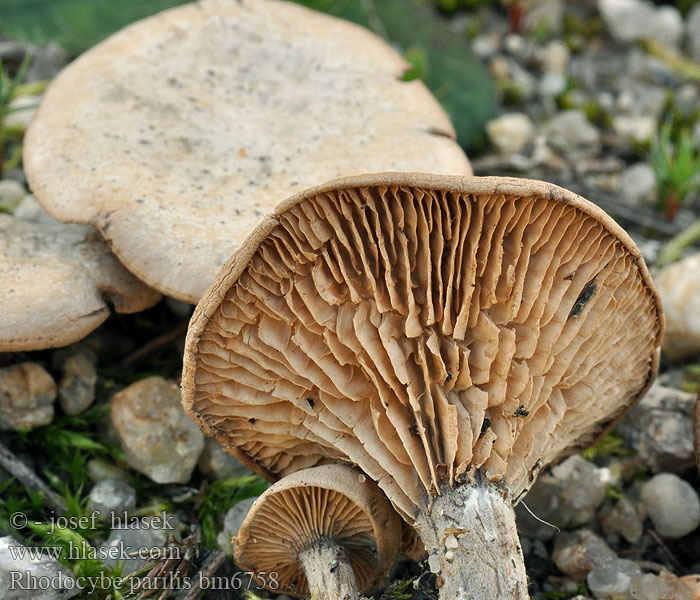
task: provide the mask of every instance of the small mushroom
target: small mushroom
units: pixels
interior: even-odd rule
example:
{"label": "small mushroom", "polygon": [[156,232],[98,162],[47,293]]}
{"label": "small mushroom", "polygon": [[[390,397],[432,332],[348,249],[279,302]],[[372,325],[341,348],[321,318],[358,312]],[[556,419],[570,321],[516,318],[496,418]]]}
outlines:
{"label": "small mushroom", "polygon": [[660,304],[641,255],[625,232],[597,207],[558,186],[526,180],[390,173],[339,179],[284,201],[257,229],[223,269],[197,307],[188,331],[182,381],[184,406],[205,431],[246,464],[271,480],[329,460],[351,462],[375,480],[404,519],[415,527],[428,552],[431,569],[442,577],[441,599],[527,597],[526,576],[512,507],[533,483],[540,468],[587,446],[616,422],[644,394],[656,375],[663,324]]}
{"label": "small mushroom", "polygon": [[287,196],[337,176],[387,170],[471,174],[470,164],[455,140],[452,124],[421,81],[401,81],[408,65],[394,49],[368,30],[289,2],[266,0],[204,0],[179,7],[133,24],[94,47],[64,69],[50,85],[24,140],[24,166],[35,197],[53,217],[65,222],[89,223],[98,227],[124,265],[146,283],[176,299],[196,303],[223,264],[266,214]]}
{"label": "small mushroom", "polygon": [[107,302],[111,303],[117,312],[129,313],[146,309],[159,301],[160,294],[145,285],[124,268],[96,229],[90,226],[27,222],[8,215],[0,215],[0,280],[4,282],[0,303],[0,352],[8,352],[41,349],[67,345],[81,339],[100,325],[111,314]]}
{"label": "small mushroom", "polygon": [[310,595],[321,600],[351,600],[371,590],[384,579],[393,565],[401,542],[401,521],[384,495],[371,480],[354,468],[340,464],[320,466],[299,471],[280,480],[259,497],[250,509],[234,541],[236,563],[245,571],[264,575],[264,586],[273,591],[301,597]]}

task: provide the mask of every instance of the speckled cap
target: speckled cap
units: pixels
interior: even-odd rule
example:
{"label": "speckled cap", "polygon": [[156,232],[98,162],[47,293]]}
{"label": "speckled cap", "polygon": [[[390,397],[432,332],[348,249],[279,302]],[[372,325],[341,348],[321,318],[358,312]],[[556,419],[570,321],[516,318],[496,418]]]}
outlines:
{"label": "speckled cap", "polygon": [[160,299],[160,294],[145,285],[123,267],[95,228],[82,225],[69,225],[57,223],[35,223],[0,214],[0,279],[3,283],[0,295],[0,352],[34,350],[67,345],[81,339],[100,325],[110,315],[109,302],[117,312],[136,312],[150,307]]}
{"label": "speckled cap", "polygon": [[62,221],[97,225],[125,266],[155,289],[182,300],[196,302],[224,263],[265,215],[286,197],[334,177],[387,170],[471,174],[469,162],[454,140],[454,130],[440,106],[421,82],[400,80],[408,65],[386,42],[359,26],[315,12],[295,4],[271,0],[204,0],[162,13],[129,26],[79,57],[53,80],[25,137],[24,165],[31,188],[48,213]]}
{"label": "speckled cap", "polygon": [[540,467],[587,446],[622,416],[646,390],[656,375],[663,321],[659,300],[640,253],[626,233],[597,207],[571,192],[544,182],[496,177],[472,178],[390,173],[336,180],[287,200],[254,231],[199,303],[188,330],[182,383],[184,408],[229,451],[270,480],[321,462],[346,461],[357,465],[377,482],[407,522],[443,488],[465,481],[477,469],[515,499],[532,484]]}
{"label": "speckled cap", "polygon": [[242,570],[257,573],[277,573],[273,591],[308,598],[309,588],[298,554],[325,537],[345,550],[354,573],[361,593],[368,593],[386,576],[396,560],[401,538],[401,520],[377,485],[359,471],[346,465],[334,464],[301,470],[281,480],[266,490],[251,507],[234,541],[236,563]]}

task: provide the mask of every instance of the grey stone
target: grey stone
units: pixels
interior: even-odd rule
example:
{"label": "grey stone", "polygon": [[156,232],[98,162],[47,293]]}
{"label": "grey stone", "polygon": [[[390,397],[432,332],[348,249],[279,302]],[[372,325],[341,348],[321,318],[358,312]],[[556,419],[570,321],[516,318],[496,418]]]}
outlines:
{"label": "grey stone", "polygon": [[28,193],[22,184],[16,181],[8,179],[0,180],[0,211],[13,213],[22,198]]}
{"label": "grey stone", "polygon": [[636,206],[653,204],[656,200],[657,187],[655,175],[651,166],[643,162],[638,162],[627,168],[622,172],[620,186],[623,198],[631,204]]}
{"label": "grey stone", "polygon": [[91,460],[86,464],[89,477],[95,482],[99,482],[106,479],[118,479],[126,482],[128,479],[126,472],[111,462],[101,459],[96,458]]}
{"label": "grey stone", "polygon": [[629,597],[635,600],[693,600],[696,598],[688,587],[673,574],[667,572],[663,572],[658,575],[648,574],[639,574],[630,581]]}
{"label": "grey stone", "polygon": [[[550,471],[540,476],[524,499],[528,508],[536,515],[561,529],[581,526],[593,519],[597,509],[604,501],[606,484],[603,477],[603,471],[579,456],[574,454]],[[544,524],[537,520],[522,506],[517,505],[516,510],[518,528],[522,534],[537,539],[549,539],[556,533],[552,526]]]}
{"label": "grey stone", "polygon": [[668,538],[680,538],[694,531],[700,524],[700,498],[691,485],[673,473],[662,473],[654,476],[643,485],[640,496],[646,510],[658,534]]}
{"label": "grey stone", "polygon": [[62,367],[63,374],[58,386],[58,396],[61,406],[66,414],[76,415],[87,409],[95,401],[95,388],[97,381],[97,373],[94,362],[94,356],[84,351],[68,356],[64,361]]}
{"label": "grey stone", "polygon": [[178,386],[159,377],[148,377],[129,386],[110,399],[110,420],[129,465],[159,483],[187,483],[204,447],[204,437],[196,423],[185,414],[181,404],[180,390]]}
{"label": "grey stone", "polygon": [[50,423],[54,413],[54,401],[56,397],[56,386],[51,376],[43,367],[36,363],[28,362],[0,368],[0,430],[12,430],[17,431],[29,429]]}
{"label": "grey stone", "polygon": [[657,125],[657,121],[653,116],[647,115],[617,115],[613,117],[613,129],[622,139],[625,143],[629,144],[633,142],[645,142],[651,139],[655,134]]}
{"label": "grey stone", "polygon": [[9,128],[16,127],[26,130],[36,111],[41,100],[41,96],[29,95],[21,95],[11,100],[8,107],[11,112],[4,118],[4,125]]}
{"label": "grey stone", "polygon": [[617,559],[615,552],[611,549],[603,539],[588,529],[582,529],[572,532],[564,532],[555,539],[552,555],[552,560],[560,571],[575,581],[583,581],[590,571],[596,567]]}
{"label": "grey stone", "polygon": [[566,110],[557,114],[544,126],[543,131],[547,138],[549,145],[569,158],[592,156],[598,153],[601,147],[600,132],[586,118],[583,112],[576,110]]}
{"label": "grey stone", "polygon": [[674,46],[679,43],[683,32],[683,22],[679,11],[673,7],[667,6],[656,8],[652,3],[642,0],[599,0],[598,5],[602,17],[612,37],[619,42],[633,42],[645,38],[651,38],[662,44]]}
{"label": "grey stone", "polygon": [[[105,557],[103,561],[105,565],[114,568],[118,562],[123,562],[122,575],[126,575],[153,561],[150,558],[151,552],[156,553],[157,549],[165,546],[169,536],[168,529],[150,527],[150,523],[143,520],[134,522],[122,523],[123,528],[112,529],[108,538],[98,549],[99,555]],[[141,551],[144,558],[138,556],[134,557],[126,557],[127,554]]]}
{"label": "grey stone", "polygon": [[643,507],[627,497],[628,496],[624,496],[613,504],[604,505],[599,514],[599,521],[606,535],[614,534],[618,534],[625,538],[629,543],[637,543],[641,538],[643,531],[643,522],[645,514]]}
{"label": "grey stone", "polygon": [[477,56],[483,60],[489,59],[496,55],[499,49],[500,41],[499,37],[493,35],[485,34],[483,35],[479,35],[472,40],[471,45],[472,50]]}
{"label": "grey stone", "polygon": [[688,50],[696,60],[700,60],[700,4],[695,4],[686,17],[686,30]]}
{"label": "grey stone", "polygon": [[695,396],[676,389],[655,384],[640,401],[617,426],[617,430],[625,443],[635,451],[640,461],[654,472],[681,472],[694,464],[691,417]]}
{"label": "grey stone", "polygon": [[7,536],[0,538],[0,588],[3,600],[67,600],[74,597],[80,593],[77,583],[70,570],[52,558],[46,557],[39,557],[31,558],[26,552],[21,556],[13,557],[12,553],[21,552],[22,545],[11,537]]}
{"label": "grey stone", "polygon": [[538,91],[543,98],[553,98],[559,95],[565,91],[567,83],[565,75],[561,73],[549,72],[544,74],[540,80],[538,87]]}
{"label": "grey stone", "polygon": [[233,550],[232,538],[237,535],[241,525],[250,508],[258,497],[252,497],[239,502],[230,509],[229,509],[224,518],[224,522],[222,530],[217,536],[217,542],[221,550],[228,556],[233,556],[234,548]]}
{"label": "grey stone", "polygon": [[594,595],[596,599],[607,600],[616,600],[620,598],[626,598],[630,587],[630,583],[633,577],[641,575],[641,568],[635,563],[629,560],[621,559],[617,559],[597,566],[589,572],[586,580],[589,589]]}
{"label": "grey stone", "polygon": [[563,30],[563,21],[565,5],[564,0],[539,0],[529,5],[525,15],[524,24],[525,29],[530,32],[536,31],[544,28],[547,33],[551,35],[560,35]]}
{"label": "grey stone", "polygon": [[534,136],[535,130],[533,123],[527,115],[523,113],[507,113],[487,123],[486,128],[487,134],[491,143],[496,147],[501,154],[512,154],[521,152],[527,144],[531,142]]}
{"label": "grey stone", "polygon": [[69,61],[69,57],[65,50],[56,42],[52,42],[47,45],[40,47],[33,46],[29,49],[32,56],[32,61],[27,72],[26,80],[30,82],[35,81],[51,81]]}
{"label": "grey stone", "polygon": [[232,455],[225,453],[220,444],[216,439],[206,437],[204,447],[198,462],[198,466],[202,473],[214,479],[232,478],[245,476],[254,474],[251,470],[246,467]]}
{"label": "grey stone", "polygon": [[96,484],[90,492],[88,499],[88,508],[91,513],[95,512],[99,514],[99,520],[107,522],[111,522],[112,515],[121,515],[125,512],[129,513],[134,510],[136,503],[136,494],[134,489],[127,483],[118,479],[103,479]]}
{"label": "grey stone", "polygon": [[570,51],[563,41],[559,40],[554,40],[547,43],[541,50],[537,57],[537,61],[542,72],[545,73],[553,73],[564,74],[570,58]]}
{"label": "grey stone", "polygon": [[16,218],[37,223],[46,224],[57,224],[58,222],[46,213],[36,200],[33,195],[27,193],[21,200],[15,208],[14,215]]}

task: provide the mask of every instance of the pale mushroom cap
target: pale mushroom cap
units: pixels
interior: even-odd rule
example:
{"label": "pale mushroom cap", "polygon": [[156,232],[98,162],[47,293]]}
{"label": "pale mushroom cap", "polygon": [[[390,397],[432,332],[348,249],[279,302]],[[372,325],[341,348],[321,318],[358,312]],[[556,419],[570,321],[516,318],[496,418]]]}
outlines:
{"label": "pale mushroom cap", "polygon": [[561,188],[541,182],[503,178],[469,178],[392,173],[337,180],[290,199],[262,224],[224,268],[195,311],[187,337],[182,386],[185,409],[229,451],[271,479],[329,460],[353,462],[375,480],[408,522],[444,486],[460,482],[477,468],[515,498],[531,485],[540,467],[588,445],[625,413],[646,390],[656,374],[663,321],[660,304],[642,257],[626,233],[596,206]]}
{"label": "pale mushroom cap", "polygon": [[407,64],[387,43],[363,28],[290,3],[271,0],[202,0],[133,24],[82,55],[53,81],[25,138],[25,167],[32,190],[48,212],[59,220],[94,224],[100,229],[125,266],[155,288],[178,299],[196,302],[224,263],[265,215],[287,196],[337,176],[389,170],[471,175],[470,163],[454,140],[454,131],[444,112],[422,83],[400,81]]}
{"label": "pale mushroom cap", "polygon": [[26,222],[7,215],[0,215],[0,280],[3,284],[0,300],[0,352],[32,350],[63,346],[81,339],[100,325],[111,313],[106,301],[110,301],[118,312],[136,312],[154,305],[161,295],[145,285],[123,267],[95,228],[89,226]]}
{"label": "pale mushroom cap", "polygon": [[346,550],[361,592],[368,592],[384,578],[393,565],[399,548],[401,536],[401,521],[384,495],[370,479],[354,468],[338,464],[320,466],[296,472],[277,482],[258,498],[251,507],[234,541],[236,564],[245,571],[276,573],[279,585],[273,591],[298,596],[309,595],[308,585],[298,555],[307,548],[322,539],[331,539]]}

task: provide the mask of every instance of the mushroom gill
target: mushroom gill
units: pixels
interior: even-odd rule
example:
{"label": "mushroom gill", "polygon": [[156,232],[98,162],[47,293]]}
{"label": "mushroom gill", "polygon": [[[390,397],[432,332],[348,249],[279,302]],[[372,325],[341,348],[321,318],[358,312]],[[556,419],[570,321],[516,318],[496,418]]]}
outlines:
{"label": "mushroom gill", "polygon": [[[574,194],[547,183],[501,178],[471,178],[394,173],[348,178],[331,182],[288,200],[252,234],[245,246],[225,267],[198,306],[188,334],[183,383],[185,407],[201,426],[244,462],[273,479],[313,465],[340,460],[355,464],[376,481],[408,523],[423,521],[436,500],[467,482],[496,489],[510,506],[530,487],[540,467],[588,445],[629,409],[655,377],[663,321],[657,296],[638,251],[624,232],[599,209]],[[419,530],[427,548],[433,543]]]}

